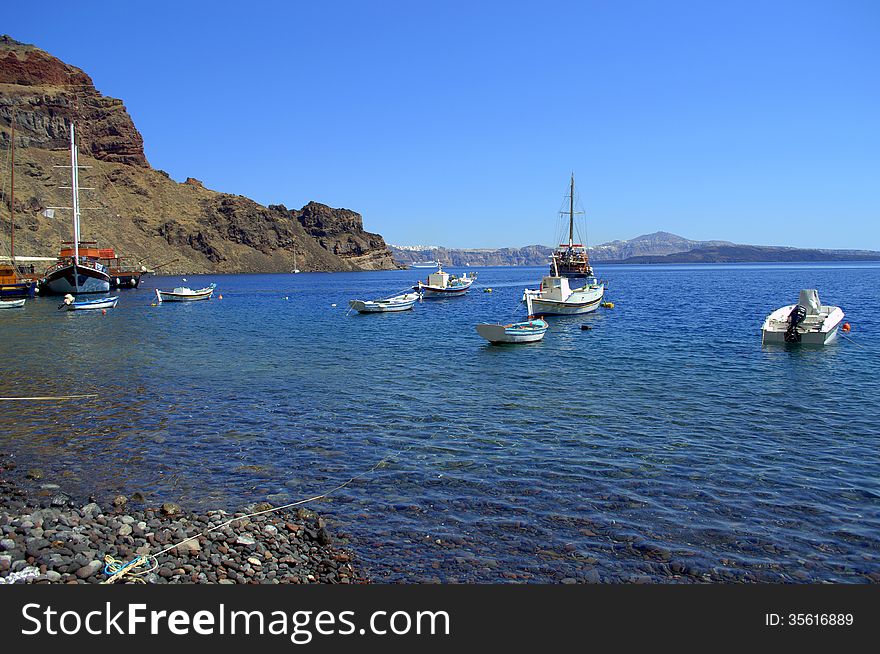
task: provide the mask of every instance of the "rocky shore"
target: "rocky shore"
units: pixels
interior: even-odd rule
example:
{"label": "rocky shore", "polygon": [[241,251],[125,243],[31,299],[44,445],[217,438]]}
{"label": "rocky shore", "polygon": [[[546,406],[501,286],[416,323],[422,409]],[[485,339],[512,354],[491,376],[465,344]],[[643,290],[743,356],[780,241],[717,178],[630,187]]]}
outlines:
{"label": "rocky shore", "polygon": [[[157,508],[131,509],[143,499],[136,494],[131,498],[119,496],[101,505],[93,501],[78,503],[55,484],[45,482],[39,470],[17,471],[11,461],[0,457],[0,583],[100,583],[106,580],[105,556],[125,563],[140,555],[151,558],[137,572],[156,567],[140,578],[147,583],[214,583],[223,584],[296,583],[366,583],[366,577],[352,565],[352,554],[335,545],[322,517],[305,508],[287,512],[273,512],[242,519],[205,535],[198,535],[235,517],[270,508],[268,504],[251,505],[235,515],[219,510],[199,514],[188,512],[172,502]],[[157,553],[192,536],[198,536],[161,555]],[[133,579],[127,576],[118,583]]]}

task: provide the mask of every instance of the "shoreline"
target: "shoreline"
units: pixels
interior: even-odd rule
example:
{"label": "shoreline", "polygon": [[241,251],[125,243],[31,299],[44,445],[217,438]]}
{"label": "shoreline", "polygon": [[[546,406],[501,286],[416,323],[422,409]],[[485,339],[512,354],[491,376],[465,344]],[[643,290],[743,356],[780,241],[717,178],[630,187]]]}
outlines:
{"label": "shoreline", "polygon": [[[370,583],[366,575],[354,564],[354,554],[335,544],[323,518],[308,509],[286,510],[245,517],[249,513],[271,509],[271,504],[259,503],[232,514],[219,509],[194,514],[169,501],[160,507],[130,507],[138,501],[120,496],[100,507],[91,497],[87,503],[77,502],[56,484],[45,481],[37,469],[24,474],[8,456],[0,455],[0,583],[57,583],[76,584],[101,583],[109,578],[105,571],[105,556],[124,563],[143,555],[149,563],[134,570],[145,583],[214,584],[355,584]],[[213,532],[202,533],[234,518],[242,518]],[[130,575],[115,583],[135,581]],[[165,554],[157,553],[176,545]]]}

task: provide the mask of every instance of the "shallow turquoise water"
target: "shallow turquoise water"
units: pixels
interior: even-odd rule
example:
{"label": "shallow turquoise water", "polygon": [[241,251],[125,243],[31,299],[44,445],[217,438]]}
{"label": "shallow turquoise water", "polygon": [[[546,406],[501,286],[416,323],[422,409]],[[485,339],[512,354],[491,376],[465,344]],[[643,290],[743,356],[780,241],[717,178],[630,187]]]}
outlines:
{"label": "shallow turquoise water", "polygon": [[[683,571],[687,578],[863,581],[880,567],[880,481],[878,348],[880,265],[601,266],[615,308],[584,317],[554,318],[542,344],[490,347],[475,334],[475,323],[508,321],[525,313],[517,302],[524,287],[537,285],[542,269],[480,268],[478,283],[467,297],[422,302],[411,313],[346,316],[348,299],[375,297],[404,289],[424,271],[366,273],[189,277],[190,286],[215,281],[223,300],[151,307],[153,288],[175,286],[178,278],[148,278],[140,290],[122,291],[119,306],[104,316],[56,312],[57,299],[40,299],[0,317],[3,369],[0,396],[98,392],[101,399],[80,403],[0,403],[0,449],[16,454],[20,466],[42,467],[49,478],[82,495],[144,492],[150,503],[172,499],[191,507],[236,508],[254,500],[291,501],[325,491],[394,454],[394,459],[312,508],[329,515],[376,579],[452,581],[668,578]],[[821,350],[760,347],[762,317],[808,287],[818,288],[823,302],[841,305],[854,327],[851,337]]]}

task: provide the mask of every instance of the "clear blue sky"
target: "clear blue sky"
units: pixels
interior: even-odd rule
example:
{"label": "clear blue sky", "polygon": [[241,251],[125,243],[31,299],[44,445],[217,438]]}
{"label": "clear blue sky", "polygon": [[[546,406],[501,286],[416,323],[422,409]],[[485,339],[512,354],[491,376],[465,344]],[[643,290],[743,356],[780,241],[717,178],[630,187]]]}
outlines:
{"label": "clear blue sky", "polygon": [[553,243],[557,215],[571,170],[576,173],[592,244],[664,229],[690,238],[801,246],[880,248],[880,2],[869,0],[765,2],[451,2],[116,2],[17,2],[5,8],[2,32],[38,46],[87,71],[104,94],[122,98],[144,137],[149,161],[179,180],[196,176],[212,188],[298,208],[311,199],[361,211],[367,229],[383,234],[390,243],[482,247]]}

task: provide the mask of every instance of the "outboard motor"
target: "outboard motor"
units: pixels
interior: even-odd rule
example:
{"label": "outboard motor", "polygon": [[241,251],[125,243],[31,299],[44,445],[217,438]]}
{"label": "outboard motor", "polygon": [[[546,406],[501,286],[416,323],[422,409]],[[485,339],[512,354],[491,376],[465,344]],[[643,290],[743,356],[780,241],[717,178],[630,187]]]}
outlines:
{"label": "outboard motor", "polygon": [[787,343],[796,343],[801,341],[801,336],[797,329],[797,326],[804,321],[807,315],[807,308],[799,304],[792,309],[792,310],[788,318],[789,326],[786,331],[784,337],[784,341]]}

